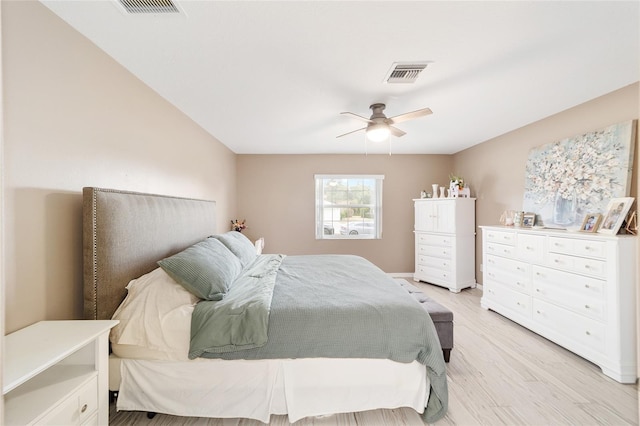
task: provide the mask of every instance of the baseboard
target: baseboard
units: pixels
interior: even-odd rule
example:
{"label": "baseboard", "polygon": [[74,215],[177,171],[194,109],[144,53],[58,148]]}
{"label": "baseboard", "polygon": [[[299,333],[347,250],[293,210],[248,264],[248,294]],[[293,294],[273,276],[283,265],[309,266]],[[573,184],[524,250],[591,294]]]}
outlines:
{"label": "baseboard", "polygon": [[414,274],[413,272],[407,272],[401,273],[403,272],[398,272],[396,273],[386,273],[393,278],[413,278]]}

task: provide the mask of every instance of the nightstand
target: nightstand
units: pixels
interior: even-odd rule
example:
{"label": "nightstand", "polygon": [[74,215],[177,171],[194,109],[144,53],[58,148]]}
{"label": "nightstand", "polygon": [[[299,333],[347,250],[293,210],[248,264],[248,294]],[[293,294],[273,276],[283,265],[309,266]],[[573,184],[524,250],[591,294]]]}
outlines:
{"label": "nightstand", "polygon": [[89,320],[41,321],[4,337],[4,372],[3,392],[5,407],[4,425],[58,424],[71,425],[107,425],[109,408],[108,391],[108,339],[110,329],[119,322],[114,320],[93,321]]}

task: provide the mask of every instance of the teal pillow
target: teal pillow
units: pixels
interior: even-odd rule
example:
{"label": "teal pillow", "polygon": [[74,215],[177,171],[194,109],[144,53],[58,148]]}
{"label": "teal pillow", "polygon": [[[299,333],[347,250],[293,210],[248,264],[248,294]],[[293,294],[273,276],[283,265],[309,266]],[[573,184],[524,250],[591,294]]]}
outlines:
{"label": "teal pillow", "polygon": [[244,235],[240,232],[236,231],[229,231],[223,234],[214,235],[213,238],[215,238],[222,242],[232,253],[238,257],[243,267],[245,267],[254,261],[257,256],[256,246]]}
{"label": "teal pillow", "polygon": [[232,283],[242,270],[242,266],[238,258],[232,253],[219,241],[213,238],[208,238],[176,254],[158,262],[160,267],[177,282],[199,298],[209,300],[221,300],[224,296]]}

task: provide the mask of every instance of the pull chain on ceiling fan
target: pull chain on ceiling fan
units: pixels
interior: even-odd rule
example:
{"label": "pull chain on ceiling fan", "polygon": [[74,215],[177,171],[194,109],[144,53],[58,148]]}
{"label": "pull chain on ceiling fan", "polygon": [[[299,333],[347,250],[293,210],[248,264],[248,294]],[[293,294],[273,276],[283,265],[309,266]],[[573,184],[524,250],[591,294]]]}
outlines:
{"label": "pull chain on ceiling fan", "polygon": [[396,124],[431,114],[433,113],[429,108],[425,108],[411,112],[405,113],[388,119],[383,112],[386,106],[382,103],[376,103],[369,106],[373,112],[370,119],[351,112],[342,112],[341,115],[347,115],[351,117],[367,123],[367,126],[362,128],[339,135],[337,138],[342,137],[365,129],[367,138],[373,142],[381,142],[387,139],[391,135],[398,137],[404,136],[407,133],[393,126]]}

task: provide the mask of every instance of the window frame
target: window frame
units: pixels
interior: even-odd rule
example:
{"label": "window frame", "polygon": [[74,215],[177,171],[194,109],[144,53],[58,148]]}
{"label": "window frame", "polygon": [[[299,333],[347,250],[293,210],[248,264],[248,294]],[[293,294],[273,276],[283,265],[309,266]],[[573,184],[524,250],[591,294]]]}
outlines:
{"label": "window frame", "polygon": [[[375,240],[382,239],[383,209],[383,187],[384,175],[374,174],[314,174],[315,192],[315,236],[316,240],[340,240],[371,239]],[[327,205],[324,196],[325,180],[348,180],[350,179],[373,179],[375,182],[374,194],[375,198],[375,202],[370,204],[354,204],[336,205],[340,208],[363,207],[372,209],[374,213],[374,224],[375,229],[373,234],[341,235],[338,229],[334,229],[334,233],[328,235],[324,233],[324,211]]]}

